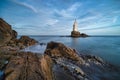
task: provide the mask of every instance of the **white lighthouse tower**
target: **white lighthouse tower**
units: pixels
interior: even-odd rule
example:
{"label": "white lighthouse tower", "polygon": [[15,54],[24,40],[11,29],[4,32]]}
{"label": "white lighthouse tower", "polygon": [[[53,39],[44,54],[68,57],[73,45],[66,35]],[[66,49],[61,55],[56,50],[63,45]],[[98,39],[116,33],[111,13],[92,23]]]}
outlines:
{"label": "white lighthouse tower", "polygon": [[78,24],[76,20],[76,18],[73,25],[73,31],[78,31]]}

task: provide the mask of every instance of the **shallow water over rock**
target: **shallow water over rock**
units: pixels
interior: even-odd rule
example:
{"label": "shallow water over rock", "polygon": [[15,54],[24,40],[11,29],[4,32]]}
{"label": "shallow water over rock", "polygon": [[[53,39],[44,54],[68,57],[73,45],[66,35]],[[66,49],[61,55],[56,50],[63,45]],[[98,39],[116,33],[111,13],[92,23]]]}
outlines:
{"label": "shallow water over rock", "polygon": [[24,49],[21,51],[30,52],[43,54],[46,48],[46,45],[43,45],[38,44],[31,46]]}

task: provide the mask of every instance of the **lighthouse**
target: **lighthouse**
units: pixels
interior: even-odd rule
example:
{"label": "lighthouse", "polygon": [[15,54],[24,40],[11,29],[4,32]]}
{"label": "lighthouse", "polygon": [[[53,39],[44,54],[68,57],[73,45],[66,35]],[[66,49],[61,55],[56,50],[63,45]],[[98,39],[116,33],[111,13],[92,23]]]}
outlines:
{"label": "lighthouse", "polygon": [[76,18],[73,25],[73,31],[78,31],[78,24],[76,20]]}
{"label": "lighthouse", "polygon": [[80,37],[80,32],[78,30],[78,24],[76,20],[76,18],[73,24],[73,30],[71,32],[71,37]]}

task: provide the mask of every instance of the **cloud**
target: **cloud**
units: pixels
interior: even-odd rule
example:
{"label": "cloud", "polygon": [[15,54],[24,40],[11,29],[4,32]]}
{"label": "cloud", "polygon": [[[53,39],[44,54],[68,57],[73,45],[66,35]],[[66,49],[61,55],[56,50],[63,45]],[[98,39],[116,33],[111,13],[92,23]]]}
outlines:
{"label": "cloud", "polygon": [[82,19],[78,19],[79,22],[86,22],[97,19],[101,16],[97,15],[99,16],[90,16]]}
{"label": "cloud", "polygon": [[[75,18],[77,19],[78,25],[80,31],[91,32],[92,34],[94,30],[95,31],[100,34],[105,30],[109,30],[115,27],[115,31],[114,29],[115,32],[119,25],[114,25],[119,23],[120,18],[120,9],[119,7],[120,5],[114,5],[109,1],[110,2],[104,1],[95,1],[85,0],[87,1],[81,0],[5,0],[10,2],[7,3],[3,2],[1,3],[5,5],[4,6],[0,5],[4,9],[1,9],[1,13],[0,16],[6,19],[10,22],[10,25],[13,22],[14,29],[18,30],[20,33],[21,34],[62,34],[70,34],[71,30],[72,30],[73,24]],[[100,33],[96,31],[100,30]],[[15,10],[19,10],[20,11],[15,11]],[[103,4],[105,5],[102,5]],[[101,5],[103,6],[100,6]]]}
{"label": "cloud", "polygon": [[24,2],[19,2],[15,0],[11,1],[18,5],[25,7],[31,10],[36,13],[38,12],[36,8],[33,6]]}
{"label": "cloud", "polygon": [[67,10],[68,12],[71,11],[72,12],[78,9],[78,6],[79,8],[82,4],[77,2],[75,3],[68,8]]}
{"label": "cloud", "polygon": [[113,23],[116,23],[118,16],[117,16],[113,18]]}
{"label": "cloud", "polygon": [[46,24],[51,26],[55,25],[58,21],[57,19],[49,19],[45,22],[48,22]]}
{"label": "cloud", "polygon": [[91,30],[104,29],[114,27],[120,27],[120,24],[114,24],[116,25],[112,25],[100,27],[91,28],[85,29],[80,29],[83,30]]}
{"label": "cloud", "polygon": [[58,14],[56,15],[59,15],[66,18],[66,17],[71,18],[75,17],[73,16],[75,12],[81,5],[81,3],[77,2],[75,3],[66,9],[59,10],[55,9],[54,11]]}

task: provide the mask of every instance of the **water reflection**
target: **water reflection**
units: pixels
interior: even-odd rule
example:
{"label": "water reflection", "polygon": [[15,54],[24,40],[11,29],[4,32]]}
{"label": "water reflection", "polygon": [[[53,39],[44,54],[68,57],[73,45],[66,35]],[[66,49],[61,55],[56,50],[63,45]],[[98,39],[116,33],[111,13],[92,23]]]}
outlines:
{"label": "water reflection", "polygon": [[71,38],[72,40],[72,46],[75,47],[77,46],[78,42],[78,38]]}

